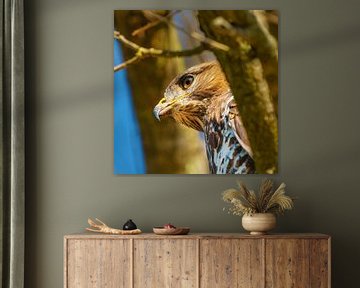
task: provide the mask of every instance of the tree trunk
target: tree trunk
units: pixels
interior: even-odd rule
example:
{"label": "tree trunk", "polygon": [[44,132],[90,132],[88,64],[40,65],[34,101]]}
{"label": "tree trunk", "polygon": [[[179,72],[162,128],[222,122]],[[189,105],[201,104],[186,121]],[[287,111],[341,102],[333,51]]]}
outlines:
{"label": "tree trunk", "polygon": [[[213,51],[221,65],[229,83],[233,93],[253,150],[257,173],[276,173],[278,169],[278,126],[276,113],[277,101],[277,43],[275,38],[258,23],[259,19],[254,17],[253,11],[209,11],[199,10],[198,15],[199,23],[206,36],[229,46],[230,50],[226,52],[218,50]],[[274,78],[269,85],[276,85],[276,99],[271,98],[269,87],[266,77],[270,75]]]}
{"label": "tree trunk", "polygon": [[[170,119],[163,119],[160,124],[153,115],[152,111],[155,106],[162,97],[165,89],[172,79],[184,68],[182,59],[152,58],[148,58],[133,65],[127,67],[128,78],[131,88],[137,115],[139,121],[144,150],[146,158],[147,173],[207,173],[207,164],[204,149],[198,133],[188,128],[180,126]],[[119,31],[128,39],[144,47],[150,47],[175,50],[180,49],[179,43],[177,38],[176,31],[164,24],[158,25],[135,37],[131,35],[133,31],[147,24],[149,21],[142,11],[130,10],[128,11],[123,10],[119,11],[115,11],[115,30]],[[123,45],[124,58],[127,59],[134,56],[134,51],[129,49]]]}

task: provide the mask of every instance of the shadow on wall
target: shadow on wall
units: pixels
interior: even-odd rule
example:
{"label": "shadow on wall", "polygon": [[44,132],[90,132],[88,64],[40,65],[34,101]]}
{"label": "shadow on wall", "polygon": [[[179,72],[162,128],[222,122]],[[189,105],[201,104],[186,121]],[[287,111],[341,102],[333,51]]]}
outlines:
{"label": "shadow on wall", "polygon": [[283,42],[283,44],[280,48],[280,59],[290,57],[296,57],[300,54],[305,54],[313,52],[318,51],[325,48],[335,48],[339,46],[346,45],[356,42],[360,41],[360,25],[355,25],[330,33],[323,33],[306,38],[287,43],[288,42]]}

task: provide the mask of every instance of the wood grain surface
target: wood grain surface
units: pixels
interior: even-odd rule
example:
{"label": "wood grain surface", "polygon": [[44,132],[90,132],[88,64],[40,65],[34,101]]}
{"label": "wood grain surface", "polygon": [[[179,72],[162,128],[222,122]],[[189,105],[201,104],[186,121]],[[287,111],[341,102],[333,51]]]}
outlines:
{"label": "wood grain surface", "polygon": [[296,240],[292,239],[288,240],[280,239],[281,240],[267,239],[266,242],[266,260],[265,264],[266,268],[266,287],[274,287],[278,288],[287,287],[300,288],[309,287],[310,271],[310,257],[309,245],[311,240],[300,239]]}
{"label": "wood grain surface", "polygon": [[197,256],[196,251],[197,241],[192,239],[168,239],[134,240],[134,271],[137,271],[134,275],[134,288],[140,288],[167,287],[197,287],[197,271],[196,262]]}
{"label": "wood grain surface", "polygon": [[310,243],[310,287],[315,288],[328,288],[327,283],[331,282],[330,276],[330,272],[331,268],[330,265],[331,261],[330,256],[330,241],[323,239],[313,239]]}
{"label": "wood grain surface", "polygon": [[214,234],[205,233],[180,236],[170,236],[147,234],[127,236],[88,234],[65,235],[64,248],[64,288],[71,288],[116,288],[238,288],[288,288],[322,288],[331,287],[331,256],[330,237],[322,234],[276,234],[256,236],[250,236],[246,234]]}
{"label": "wood grain surface", "polygon": [[249,239],[207,239],[201,241],[200,254],[200,287],[228,288],[241,287],[256,288],[263,287],[263,270],[264,268],[262,239],[257,239],[253,240]]}
{"label": "wood grain surface", "polygon": [[130,244],[130,240],[94,240],[72,240],[67,243],[67,279],[65,279],[65,287],[78,288],[98,288],[102,287],[111,288],[131,288],[131,265]]}
{"label": "wood grain surface", "polygon": [[255,235],[251,235],[248,233],[190,233],[187,235],[157,235],[153,233],[144,233],[137,235],[114,235],[98,233],[84,232],[85,233],[70,234],[63,237],[66,239],[169,239],[170,236],[172,240],[173,239],[207,239],[211,238],[220,239],[244,239],[242,238],[249,239],[287,239],[328,239],[331,237],[328,235],[317,233],[305,233],[297,234],[299,233],[277,234]]}

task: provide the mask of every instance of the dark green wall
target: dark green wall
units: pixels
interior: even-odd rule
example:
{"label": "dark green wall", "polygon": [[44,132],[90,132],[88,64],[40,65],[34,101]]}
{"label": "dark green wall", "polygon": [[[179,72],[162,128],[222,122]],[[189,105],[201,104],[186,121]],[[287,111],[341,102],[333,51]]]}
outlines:
{"label": "dark green wall", "polygon": [[[359,89],[360,45],[360,2],[356,0],[343,2],[332,0],[272,1],[268,0],[258,1],[119,1],[79,0],[75,1],[35,0],[26,2],[26,21],[27,180],[26,287],[41,288],[62,288],[63,234],[83,231],[88,216],[97,217],[117,227],[130,217],[147,232],[154,225],[170,222],[180,225],[190,225],[194,231],[229,232],[241,231],[239,218],[229,215],[222,211],[221,191],[234,185],[237,176],[116,176],[112,174],[113,156],[113,130],[112,47],[113,9],[142,7],[161,8],[213,8],[217,9],[278,8],[281,14],[280,43],[280,174],[273,178],[278,182],[283,181],[288,185],[288,192],[299,197],[294,211],[281,218],[278,232],[319,232],[331,234],[333,238],[333,287],[358,287],[360,249],[359,208],[360,199],[359,176],[360,152],[359,117],[360,97]],[[261,176],[241,177],[250,185],[258,184]]]}

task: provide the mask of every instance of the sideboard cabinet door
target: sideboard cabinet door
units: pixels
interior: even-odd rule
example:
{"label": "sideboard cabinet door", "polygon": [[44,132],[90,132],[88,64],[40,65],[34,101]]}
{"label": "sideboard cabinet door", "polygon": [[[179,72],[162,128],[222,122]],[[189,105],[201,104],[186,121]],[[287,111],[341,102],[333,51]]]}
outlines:
{"label": "sideboard cabinet door", "polygon": [[202,239],[200,242],[200,287],[225,288],[234,288],[238,287],[255,288],[263,287],[264,279],[263,243],[261,239]]}
{"label": "sideboard cabinet door", "polygon": [[330,282],[329,273],[330,268],[329,257],[329,240],[325,239],[266,239],[266,287],[287,288],[287,287],[300,288],[308,287],[311,288],[327,288]]}
{"label": "sideboard cabinet door", "polygon": [[65,287],[72,288],[127,288],[131,287],[131,251],[130,240],[109,240],[103,239],[99,240],[91,239],[68,239],[66,253],[67,265],[66,270]]}
{"label": "sideboard cabinet door", "polygon": [[170,239],[144,239],[134,240],[134,288],[185,288],[197,288],[197,277],[198,273],[197,268],[197,239]]}

